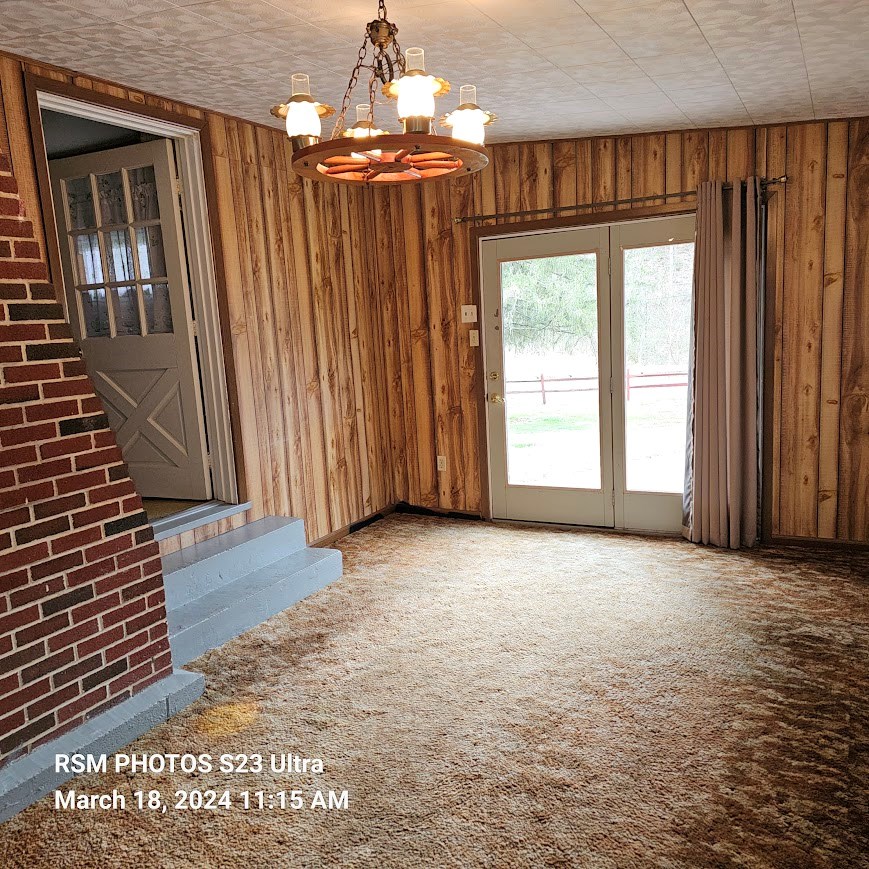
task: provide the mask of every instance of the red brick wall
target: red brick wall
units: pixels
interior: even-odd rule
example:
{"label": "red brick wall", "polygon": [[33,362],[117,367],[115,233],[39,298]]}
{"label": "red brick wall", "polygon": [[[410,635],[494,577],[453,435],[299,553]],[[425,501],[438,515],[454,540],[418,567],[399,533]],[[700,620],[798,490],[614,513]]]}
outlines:
{"label": "red brick wall", "polygon": [[116,703],[171,672],[162,575],[158,549],[135,489],[51,286],[31,222],[26,219],[7,158],[0,154],[0,765]]}

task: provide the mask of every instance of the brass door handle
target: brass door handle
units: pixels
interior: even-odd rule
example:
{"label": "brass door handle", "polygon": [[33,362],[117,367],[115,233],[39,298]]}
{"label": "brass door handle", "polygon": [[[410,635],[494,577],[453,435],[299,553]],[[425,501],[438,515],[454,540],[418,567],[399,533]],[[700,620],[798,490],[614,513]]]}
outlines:
{"label": "brass door handle", "polygon": [[500,404],[504,404],[505,400],[503,396],[496,393],[494,393],[489,396],[490,403]]}

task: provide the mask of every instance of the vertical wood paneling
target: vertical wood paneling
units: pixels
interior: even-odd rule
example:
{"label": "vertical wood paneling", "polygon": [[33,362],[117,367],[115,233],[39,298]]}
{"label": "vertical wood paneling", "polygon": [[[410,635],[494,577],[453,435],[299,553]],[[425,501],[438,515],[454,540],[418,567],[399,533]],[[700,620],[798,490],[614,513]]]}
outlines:
{"label": "vertical wood paneling", "polygon": [[391,233],[394,247],[391,253],[394,262],[396,318],[396,339],[399,345],[400,377],[398,386],[401,392],[401,404],[404,438],[399,455],[393,452],[392,461],[400,466],[400,476],[396,477],[395,498],[418,504],[421,496],[419,478],[417,437],[416,428],[413,424],[414,410],[413,390],[414,384],[409,297],[407,290],[408,280],[408,260],[399,253],[406,249],[405,228],[401,207],[401,189],[392,188],[387,191]]}
{"label": "vertical wood paneling", "polygon": [[709,133],[709,170],[708,180],[719,180],[723,181],[727,180],[727,141],[728,131],[724,130],[712,130]]}
{"label": "vertical wood paneling", "polygon": [[[686,189],[682,185],[682,167],[683,163],[682,144],[682,133],[667,133],[665,144],[665,177],[666,193],[671,194],[680,192]],[[682,201],[682,197],[669,195],[665,201],[669,203]]]}
{"label": "vertical wood paneling", "polygon": [[520,145],[508,144],[497,149],[497,155],[495,167],[495,193],[496,209],[498,213],[513,212],[521,209],[521,199],[520,184],[521,178],[519,161]]}
{"label": "vertical wood paneling", "polygon": [[869,536],[869,345],[869,223],[869,118],[851,122],[849,145],[846,234],[843,341],[843,364],[841,389],[840,492],[838,516],[838,536],[843,539],[865,541]]}
{"label": "vertical wood paneling", "polygon": [[[482,359],[478,348],[470,347],[469,334],[471,329],[479,329],[480,323],[462,324],[459,319],[457,331],[459,374],[459,396],[461,412],[460,429],[463,451],[463,500],[462,509],[473,512],[481,512],[479,467],[478,382],[481,375]],[[454,265],[458,295],[454,303],[453,314],[464,304],[476,304],[472,290],[469,239],[469,227],[465,224],[452,224]],[[473,210],[474,196],[473,178],[460,178],[449,186],[450,200],[450,213],[452,217],[471,214]],[[541,161],[550,159],[548,152],[537,154],[539,181],[541,170]],[[547,179],[551,179],[551,167],[546,166],[544,172]]]}
{"label": "vertical wood paneling", "polygon": [[785,193],[785,236],[784,285],[786,289],[786,302],[783,309],[781,499],[781,531],[786,534],[811,537],[817,535],[820,363],[820,351],[824,249],[824,219],[826,166],[826,128],[823,123],[789,127],[787,133],[787,164],[788,182]]}
{"label": "vertical wood paneling", "polygon": [[[866,420],[860,416],[866,390],[861,336],[866,333],[865,277],[847,285],[848,262],[866,255],[868,215],[850,201],[861,202],[850,174],[860,170],[861,137],[852,133],[849,177],[842,173],[845,122],[777,127],[704,131],[553,142],[552,147],[552,206],[660,194],[664,202],[708,179],[790,175],[789,185],[770,189],[767,272],[772,323],[772,428],[773,475],[771,488],[774,533],[785,536],[830,535],[831,521],[837,524],[833,536],[869,539],[866,511],[857,506],[866,501]],[[477,451],[478,435],[474,434],[466,404],[462,407],[462,431],[449,435],[450,376],[449,344],[437,333],[448,325],[442,320],[432,330],[431,370],[439,432],[427,438],[418,431],[419,456],[454,449],[450,437],[460,440],[468,470],[470,450]],[[497,210],[515,210],[521,194],[523,207],[539,206],[524,189],[525,173],[539,172],[539,156],[526,145],[497,145],[492,147],[494,171],[485,182],[493,193]],[[454,271],[444,274],[446,251],[436,257],[429,251],[426,275],[432,312],[445,317],[452,308],[460,366],[468,359],[457,305],[444,304],[444,292],[466,283],[460,237],[454,229],[452,244]],[[820,404],[820,396],[838,390],[835,362],[841,342],[850,342],[850,381],[843,375],[842,390],[849,389],[853,410],[846,421],[844,391],[840,426],[835,405]],[[845,330],[835,327],[838,285],[853,287],[852,308],[845,299]],[[445,223],[436,210],[428,214],[427,241]],[[447,494],[457,483],[441,476],[440,506],[455,502]],[[847,257],[843,234],[846,181],[849,207]],[[475,481],[459,483],[465,492],[475,492]],[[835,437],[841,437],[841,457],[837,463]],[[839,499],[824,497],[828,488],[836,491]],[[470,496],[465,509],[477,510]],[[841,285],[842,257],[846,282]]]}
{"label": "vertical wood paneling", "polygon": [[573,140],[562,140],[553,143],[552,149],[553,157],[553,172],[554,206],[560,206],[572,205],[580,201],[577,194],[577,143]]}
{"label": "vertical wood paneling", "polygon": [[[300,515],[315,517],[328,514],[324,465],[314,458],[323,452],[312,448],[313,435],[321,431],[319,406],[309,400],[308,384],[312,378],[316,383],[316,375],[308,372],[308,365],[314,366],[314,350],[309,345],[300,307],[300,299],[309,297],[309,282],[305,244],[293,234],[293,201],[301,201],[301,187],[298,177],[288,168],[286,142],[281,138],[273,144],[279,183],[277,190],[284,258],[281,265],[286,276],[287,296],[281,302],[285,307],[289,344],[288,352],[287,392],[285,399],[286,413],[295,416],[295,427],[300,441],[304,507],[296,507],[294,498],[294,510],[304,510]],[[294,457],[298,462],[298,451],[294,449]]]}
{"label": "vertical wood paneling", "polygon": [[[436,437],[435,432],[433,383],[431,363],[431,336],[426,279],[426,253],[422,233],[423,217],[420,190],[404,188],[401,192],[401,216],[404,224],[405,256],[407,272],[407,291],[411,341],[413,410],[412,420],[417,440],[417,464],[420,494],[419,505],[431,508],[438,505],[439,499],[435,452]],[[494,213],[494,200],[485,206],[485,213]],[[494,185],[488,195],[484,186],[482,196],[494,195]]]}
{"label": "vertical wood paneling", "polygon": [[[252,381],[251,352],[251,337],[248,333],[248,319],[245,311],[240,248],[238,244],[237,210],[235,206],[232,181],[233,171],[230,163],[225,120],[213,115],[209,120],[210,139],[212,144],[212,161],[215,186],[214,206],[223,259],[224,290],[230,323],[224,325],[224,333],[228,331],[232,354],[235,364],[234,378],[236,386],[238,412],[234,421],[233,434],[235,442],[245,444],[257,439],[258,428]],[[263,515],[262,477],[259,451],[245,450],[243,470],[245,496],[254,503],[253,512],[256,519]]]}
{"label": "vertical wood paneling", "polygon": [[[622,200],[629,199],[632,195],[632,152],[633,136],[621,136],[616,140],[615,157],[615,200]],[[630,209],[629,203],[616,206],[617,210]]]}
{"label": "vertical wood paneling", "polygon": [[[590,139],[576,141],[576,203],[581,204],[590,204],[593,200],[593,177],[592,154],[593,143]],[[587,209],[582,212],[587,214]]]}
{"label": "vertical wood paneling", "polygon": [[[591,158],[592,180],[592,203],[602,203],[614,200],[616,193],[615,170],[616,165],[615,156],[615,140],[611,138],[593,139],[591,145],[592,151]],[[601,205],[591,209],[596,212],[611,210],[610,206]]]}
{"label": "vertical wood paneling", "polygon": [[661,204],[665,201],[663,195],[666,189],[666,136],[662,134],[652,134],[633,137],[631,150],[630,179],[630,197],[654,196],[662,193],[661,198],[654,199],[642,204],[650,205]]}
{"label": "vertical wood paneling", "polygon": [[839,460],[840,394],[842,374],[842,349],[846,196],[846,184],[848,156],[848,122],[830,123],[828,128],[825,208],[826,218],[823,275],[820,394],[818,495],[818,536],[822,538],[835,538],[837,531]]}
{"label": "vertical wood paneling", "polygon": [[[200,541],[269,513],[288,512],[305,518],[309,539],[321,538],[402,497],[429,507],[480,511],[478,396],[481,360],[460,323],[459,306],[472,301],[468,228],[451,222],[455,215],[608,201],[633,195],[660,195],[665,202],[709,178],[789,174],[790,182],[770,197],[767,270],[773,321],[772,378],[773,527],[776,534],[869,540],[869,382],[866,337],[869,327],[869,124],[867,120],[725,130],[702,130],[491,147],[491,166],[471,180],[388,191],[349,191],[301,181],[289,168],[290,146],[282,133],[209,113],[211,204],[221,265],[225,336],[238,414],[232,428],[244,462],[239,470],[252,511],[160,544],[162,552]],[[22,191],[36,204],[37,183],[19,61],[0,56],[0,149],[10,151]],[[126,100],[135,108],[149,105],[194,119],[206,116],[200,109],[38,64],[25,65],[33,73]],[[438,454],[446,456],[446,472],[435,471]]]}
{"label": "vertical wood paneling", "polygon": [[[766,312],[766,318],[773,318],[773,364],[771,372],[766,372],[766,377],[773,377],[772,394],[773,398],[771,412],[773,433],[772,460],[774,475],[771,494],[772,504],[772,531],[776,534],[781,534],[781,453],[782,375],[785,237],[785,209],[786,187],[775,189],[768,201],[767,227],[767,284],[774,289],[766,295],[774,299],[774,304]],[[787,127],[772,127],[767,136],[766,170],[769,177],[778,177],[785,173],[787,154]]]}
{"label": "vertical wood paneling", "polygon": [[402,500],[407,497],[408,486],[404,423],[404,393],[402,385],[402,371],[401,348],[398,332],[396,265],[401,258],[393,255],[394,238],[392,234],[388,191],[384,189],[374,190],[375,226],[380,230],[373,235],[377,248],[377,269],[382,325],[382,341],[387,389],[391,451],[392,490],[396,498]]}
{"label": "vertical wood paneling", "polygon": [[429,306],[430,343],[435,415],[435,431],[436,455],[444,456],[446,468],[438,473],[439,507],[460,510],[464,508],[463,449],[462,417],[458,376],[458,345],[456,332],[458,320],[456,285],[453,269],[454,260],[450,214],[450,191],[447,185],[428,184],[423,186],[422,192]]}
{"label": "vertical wood paneling", "polygon": [[231,119],[226,119],[227,153],[229,157],[231,194],[235,217],[235,237],[227,239],[227,245],[236,247],[238,253],[237,260],[240,273],[241,302],[244,312],[244,320],[248,327],[247,365],[250,370],[248,379],[256,422],[257,438],[263,432],[267,438],[260,446],[258,468],[261,478],[257,489],[259,496],[258,509],[265,515],[273,514],[274,508],[268,414],[265,396],[265,378],[259,346],[260,334],[257,307],[257,286],[255,282],[245,190],[250,180],[250,172],[245,173],[242,162],[239,123]]}
{"label": "vertical wood paneling", "polygon": [[755,136],[753,128],[742,128],[734,130],[727,131],[726,160],[726,179],[742,179],[753,176],[755,172]]}
{"label": "vertical wood paneling", "polygon": [[549,143],[521,143],[519,147],[519,207],[523,210],[535,210],[551,207],[553,199],[552,148]]}
{"label": "vertical wood paneling", "polygon": [[682,190],[696,190],[698,183],[709,179],[709,131],[699,130],[701,131],[687,131],[682,136]]}

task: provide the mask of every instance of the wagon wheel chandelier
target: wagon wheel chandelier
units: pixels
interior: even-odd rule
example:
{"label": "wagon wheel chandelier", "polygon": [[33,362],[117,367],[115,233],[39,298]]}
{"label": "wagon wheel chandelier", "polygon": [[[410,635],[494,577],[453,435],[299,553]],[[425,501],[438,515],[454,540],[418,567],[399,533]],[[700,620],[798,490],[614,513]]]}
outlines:
{"label": "wagon wheel chandelier", "polygon": [[[450,92],[450,82],[426,73],[423,48],[409,48],[403,55],[397,40],[398,27],[388,20],[385,0],[379,0],[378,17],[369,23],[330,138],[321,142],[322,120],[335,114],[334,107],[313,100],[308,74],[292,75],[292,94],[287,102],[271,108],[271,114],[284,120],[293,151],[292,167],[301,177],[354,184],[389,182],[417,182],[476,172],[488,165],[488,155],[484,147],[485,129],[496,117],[476,104],[476,86],[462,86],[458,108],[440,118],[440,125],[451,130],[451,136],[435,134],[435,99]],[[378,86],[385,97],[396,100],[402,133],[393,133],[379,128],[374,118]],[[347,127],[347,113],[362,70],[368,70],[368,102],[356,105],[356,122]]]}

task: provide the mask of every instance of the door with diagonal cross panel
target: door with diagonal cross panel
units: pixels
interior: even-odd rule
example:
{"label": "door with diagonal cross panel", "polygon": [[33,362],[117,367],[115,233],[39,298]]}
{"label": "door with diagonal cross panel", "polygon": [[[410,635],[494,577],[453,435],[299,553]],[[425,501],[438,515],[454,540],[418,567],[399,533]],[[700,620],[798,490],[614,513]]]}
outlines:
{"label": "door with diagonal cross panel", "polygon": [[140,495],[147,497],[205,500],[212,496],[181,219],[172,146],[165,138],[152,142],[51,161],[50,169],[63,265],[68,315],[91,377]]}

